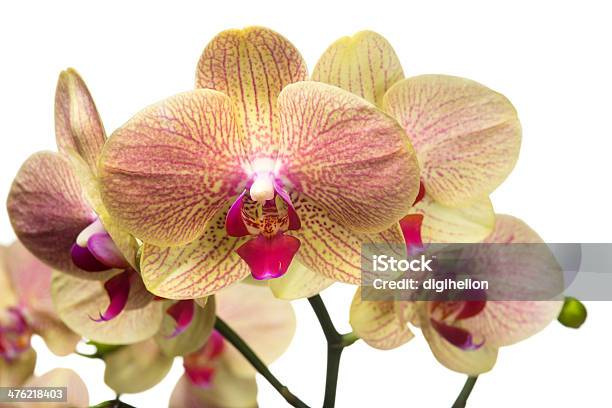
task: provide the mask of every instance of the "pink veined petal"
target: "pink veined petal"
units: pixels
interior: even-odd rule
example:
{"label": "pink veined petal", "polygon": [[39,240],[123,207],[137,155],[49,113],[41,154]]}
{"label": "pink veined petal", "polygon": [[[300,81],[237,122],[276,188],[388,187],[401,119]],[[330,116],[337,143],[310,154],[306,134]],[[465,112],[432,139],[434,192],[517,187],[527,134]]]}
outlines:
{"label": "pink veined petal", "polygon": [[474,343],[472,334],[467,330],[440,322],[434,319],[429,319],[434,329],[446,340],[453,345],[463,350],[477,350],[484,344],[484,340],[478,344]]}
{"label": "pink veined petal", "polygon": [[242,237],[250,234],[242,217],[243,199],[247,192],[245,189],[238,197],[231,206],[228,211],[225,223],[225,227],[228,235],[234,237]]}
{"label": "pink veined petal", "polygon": [[185,331],[192,321],[194,316],[195,309],[195,305],[193,300],[180,300],[168,308],[166,312],[169,315],[175,320],[176,324],[176,329],[166,338],[171,338],[175,337]]}
{"label": "pink veined petal", "polygon": [[280,134],[277,101],[279,93],[290,83],[307,80],[308,76],[306,64],[296,48],[286,39],[272,30],[262,27],[248,27],[242,30],[225,30],[214,37],[206,47],[198,63],[196,75],[196,87],[217,90],[229,96],[235,106],[237,124],[245,138],[246,149],[250,159],[258,157],[274,157],[278,146],[278,139]]}
{"label": "pink veined petal", "polygon": [[90,237],[87,243],[87,247],[93,256],[102,263],[110,268],[122,269],[131,267],[117,247],[109,234],[105,232],[101,233],[96,233]]}
{"label": "pink veined petal", "polygon": [[250,266],[252,276],[256,279],[261,280],[280,277],[285,274],[295,254],[298,250],[300,246],[300,240],[294,237],[282,234],[280,234],[268,239],[262,235],[248,241],[236,250],[239,256]]}
{"label": "pink veined petal", "polygon": [[67,158],[61,154],[49,152],[39,152],[27,159],[18,172],[13,182],[7,202],[7,210],[14,230],[18,238],[31,253],[44,262],[55,269],[76,275],[83,275],[83,272],[76,267],[71,258],[71,248],[79,234],[95,220],[95,215],[86,200],[78,178]]}
{"label": "pink veined petal", "polygon": [[387,229],[408,213],[417,194],[419,183],[419,170],[416,154],[403,130],[396,121],[369,103],[355,95],[330,85],[309,81],[289,85],[283,89],[278,100],[281,123],[281,135],[279,152],[280,172],[292,185],[292,190],[304,195],[324,210],[337,222],[355,232],[376,233]]}
{"label": "pink veined petal", "polygon": [[244,189],[245,175],[244,171],[242,137],[236,126],[234,105],[226,95],[209,89],[199,89],[170,97],[141,111],[113,133],[105,145],[101,156],[99,169],[101,198],[109,213],[119,226],[147,243],[165,247],[183,245],[191,242],[203,234],[209,222],[226,203],[230,199]]}
{"label": "pink veined petal", "polygon": [[275,191],[281,198],[287,206],[288,216],[289,221],[288,230],[299,230],[301,227],[301,222],[289,195],[277,181],[275,181],[274,186]]}
{"label": "pink veined petal", "polygon": [[421,228],[423,220],[423,215],[417,214],[410,214],[401,219],[399,223],[401,228],[405,243],[409,254],[419,250],[423,248],[423,244],[421,236]]}
{"label": "pink veined petal", "polygon": [[104,287],[109,297],[110,301],[109,305],[104,313],[100,313],[100,317],[97,319],[91,318],[97,322],[108,321],[119,315],[123,310],[127,302],[130,290],[130,278],[131,270],[127,270],[109,279],[104,285]]}
{"label": "pink veined petal", "polygon": [[71,255],[73,263],[79,268],[88,272],[98,272],[105,271],[111,269],[110,267],[104,264],[97,259],[88,248],[84,248],[76,244],[72,245],[71,251]]}

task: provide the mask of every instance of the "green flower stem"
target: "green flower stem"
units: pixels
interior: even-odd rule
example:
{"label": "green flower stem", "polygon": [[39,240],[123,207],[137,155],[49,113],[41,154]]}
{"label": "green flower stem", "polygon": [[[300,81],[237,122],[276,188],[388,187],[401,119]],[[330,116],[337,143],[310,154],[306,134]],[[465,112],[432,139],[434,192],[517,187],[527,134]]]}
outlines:
{"label": "green flower stem", "polygon": [[106,401],[91,407],[89,408],[135,408],[135,407],[124,402],[119,399],[118,395],[117,398],[113,400]]}
{"label": "green flower stem", "polygon": [[215,329],[240,352],[259,373],[276,389],[291,406],[298,408],[310,408],[296,396],[272,374],[266,365],[239,335],[230,328],[222,319],[217,316],[215,323]]}
{"label": "green flower stem", "polygon": [[319,321],[327,341],[327,366],[325,392],[323,408],[333,408],[335,404],[336,393],[341,355],[344,348],[352,344],[360,338],[352,332],[343,335],[338,332],[335,327],[320,295],[316,295],[308,299]]}
{"label": "green flower stem", "polygon": [[469,376],[466,381],[461,391],[453,405],[452,408],[465,408],[468,399],[473,389],[478,377],[476,376]]}

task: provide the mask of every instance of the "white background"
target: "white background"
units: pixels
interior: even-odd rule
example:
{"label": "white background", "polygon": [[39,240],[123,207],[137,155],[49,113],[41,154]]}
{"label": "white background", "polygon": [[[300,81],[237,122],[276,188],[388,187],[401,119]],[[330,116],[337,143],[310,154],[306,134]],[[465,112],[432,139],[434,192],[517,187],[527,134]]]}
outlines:
{"label": "white background", "polygon": [[[612,79],[610,11],[605,2],[469,2],[460,1],[411,3],[376,0],[361,2],[232,1],[182,3],[62,1],[37,1],[3,2],[0,8],[0,197],[6,197],[12,179],[21,163],[35,150],[54,149],[53,96],[58,71],[72,65],[79,70],[90,87],[109,133],[145,105],[193,86],[195,64],[205,44],[220,30],[256,24],[268,26],[284,34],[301,50],[311,69],[319,56],[335,38],[370,28],[386,36],[396,49],[408,76],[426,73],[443,73],[469,77],[507,95],[518,109],[524,129],[522,152],[515,171],[492,197],[497,211],[522,217],[549,242],[611,242],[610,200]],[[589,303],[589,322],[577,332],[554,323],[541,334],[515,346],[502,350],[494,371],[481,377],[470,400],[470,407],[610,407],[609,375],[610,353],[610,303]],[[380,352],[360,343],[346,350],[342,360],[337,407],[450,407],[465,378],[438,365],[419,333],[412,342],[394,351]],[[295,302],[299,325],[293,345],[271,369],[312,407],[321,406],[323,392],[325,352],[322,334],[306,301]],[[41,350],[37,372],[43,372],[58,365],[76,368],[89,386],[92,405],[114,396],[102,381],[102,364],[75,356],[61,359]],[[182,369],[178,359],[171,373],[159,386],[142,394],[125,396],[125,401],[141,407],[164,406]],[[335,287],[322,293],[338,326],[346,331],[352,287]],[[263,381],[259,381],[261,407],[285,407],[284,401]],[[6,244],[14,238],[4,210],[0,216],[0,238]]]}

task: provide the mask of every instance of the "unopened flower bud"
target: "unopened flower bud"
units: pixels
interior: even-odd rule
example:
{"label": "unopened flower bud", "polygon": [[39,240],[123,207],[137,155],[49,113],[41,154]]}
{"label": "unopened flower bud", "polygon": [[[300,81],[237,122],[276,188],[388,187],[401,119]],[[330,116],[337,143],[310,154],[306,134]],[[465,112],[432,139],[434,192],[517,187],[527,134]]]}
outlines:
{"label": "unopened flower bud", "polygon": [[585,321],[587,317],[587,310],[585,306],[577,299],[573,297],[566,297],[563,307],[558,317],[558,321],[562,324],[567,327],[574,328],[579,328]]}

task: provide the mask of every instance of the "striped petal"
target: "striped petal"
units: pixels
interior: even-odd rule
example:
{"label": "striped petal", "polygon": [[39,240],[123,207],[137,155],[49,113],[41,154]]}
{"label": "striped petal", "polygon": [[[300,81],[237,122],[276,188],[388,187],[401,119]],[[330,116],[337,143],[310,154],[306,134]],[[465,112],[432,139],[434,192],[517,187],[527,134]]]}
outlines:
{"label": "striped petal", "polygon": [[153,339],[149,339],[144,341],[122,347],[104,357],[105,364],[104,381],[109,387],[118,394],[129,393],[138,393],[150,389],[164,379],[172,367],[173,357],[165,355]]}
{"label": "striped petal", "polygon": [[[556,319],[563,305],[561,300],[552,301],[487,301],[486,306],[483,311],[473,318],[462,321],[463,327],[482,336],[489,345],[498,347],[513,344],[534,335]],[[544,243],[538,234],[522,221],[514,217],[506,215],[497,215],[495,229],[485,242],[490,243]],[[535,264],[522,267],[517,263],[509,264],[506,272],[520,277],[528,282],[536,281],[537,276],[550,268]],[[558,280],[562,283],[562,276],[559,269]]]}
{"label": "striped petal", "polygon": [[226,201],[239,192],[243,173],[241,166],[242,148],[234,117],[234,109],[229,98],[221,93],[210,90],[198,90],[174,96],[149,107],[137,114],[123,126],[113,133],[104,148],[99,168],[102,199],[111,216],[126,230],[146,242],[162,246],[185,244],[200,236],[204,231],[208,222]]}
{"label": "striped petal", "polygon": [[[152,336],[159,330],[163,316],[162,303],[158,301],[154,301],[152,295],[146,291],[138,275],[133,273],[130,283],[130,292],[126,305],[120,314],[109,321],[99,322],[93,321],[91,317],[98,316],[100,312],[109,306],[109,297],[102,282],[88,280],[57,272],[53,272],[51,289],[53,299],[57,312],[61,318],[70,329],[86,338],[105,344],[129,344],[139,342]],[[101,272],[108,276],[114,273]]]}
{"label": "striped petal", "polygon": [[310,297],[322,291],[334,283],[334,280],[328,278],[321,274],[313,272],[296,259],[294,259],[291,264],[286,274],[279,278],[268,281],[270,288],[275,296],[280,299],[289,300],[293,300]]}
{"label": "striped petal", "polygon": [[381,106],[385,92],[395,83],[405,77],[400,62],[392,47],[384,37],[372,31],[361,31],[352,36],[343,37],[336,41],[323,53],[314,69],[312,76],[313,80],[334,85],[358,95],[372,103]]}
{"label": "striped petal", "polygon": [[[191,300],[183,300],[172,304],[167,308],[161,328],[155,339],[164,354],[172,357],[184,355],[194,352],[204,345],[212,332],[215,321],[215,303],[212,299],[207,302],[206,307],[201,307]],[[193,311],[193,316],[190,318],[185,327],[181,327],[181,317],[172,317],[170,314],[177,305],[190,305]]]}
{"label": "striped petal", "polygon": [[26,382],[23,386],[36,388],[45,387],[67,387],[66,394],[67,399],[65,402],[53,403],[37,403],[35,406],[43,408],[48,407],[62,408],[85,407],[89,407],[89,394],[86,385],[80,377],[72,370],[64,368],[56,368],[40,376],[33,377]]}
{"label": "striped petal", "polygon": [[475,243],[484,240],[493,230],[495,222],[495,215],[491,201],[488,197],[476,200],[471,205],[460,207],[449,207],[438,202],[426,193],[422,200],[415,205],[410,211],[411,214],[421,214],[423,218],[421,236],[424,243]]}
{"label": "striped petal", "polygon": [[196,87],[214,89],[227,94],[235,104],[238,124],[246,138],[247,150],[250,160],[260,156],[274,157],[278,147],[279,127],[278,110],[276,103],[279,93],[287,84],[308,79],[306,64],[297,50],[289,41],[274,31],[261,27],[249,27],[242,30],[227,30],[217,35],[206,47],[198,63],[196,77]]}
{"label": "striped petal", "polygon": [[354,332],[369,345],[375,348],[385,350],[392,349],[398,347],[412,339],[414,336],[408,327],[406,321],[410,320],[410,312],[404,309],[404,317],[406,320],[400,318],[396,311],[393,301],[370,301],[362,300],[361,295],[361,289],[359,288],[353,298],[350,310],[350,323]]}
{"label": "striped petal", "polygon": [[507,176],[513,168],[517,160],[521,141],[521,128],[515,109],[505,97],[476,82],[462,78],[438,75],[424,75],[403,80],[395,84],[385,95],[383,106],[385,110],[398,120],[410,138],[418,154],[422,172],[421,176],[427,191],[436,201],[449,206],[466,205],[479,198],[489,195]]}
{"label": "striped petal", "polygon": [[85,161],[93,174],[97,174],[97,162],[106,138],[105,132],[97,110],[90,93],[81,77],[74,69],[70,68],[60,73],[57,85],[55,99],[55,128],[57,144],[60,151],[73,150]]}
{"label": "striped petal", "polygon": [[33,155],[22,165],[12,185],[7,202],[8,213],[14,230],[20,241],[37,257],[55,269],[81,276],[88,275],[76,267],[71,258],[71,248],[80,232],[96,219],[96,215],[86,201],[78,180],[67,159],[58,153],[41,152]]}
{"label": "striped petal", "polygon": [[323,209],[301,194],[297,199],[293,200],[297,212],[302,224],[302,229],[290,232],[302,242],[296,258],[300,262],[307,268],[329,280],[352,284],[359,284],[361,276],[361,242],[358,236],[347,228],[332,220]]}
{"label": "striped petal", "polygon": [[255,376],[241,377],[234,375],[225,365],[221,365],[216,368],[210,387],[206,388],[199,387],[191,382],[187,375],[183,375],[179,380],[174,389],[171,396],[169,406],[171,408],[257,408],[257,387]]}
{"label": "striped petal", "polygon": [[[217,314],[231,326],[251,347],[262,360],[268,364],[273,362],[288,348],[295,331],[295,316],[290,303],[274,297],[269,288],[250,285],[238,284],[219,292],[216,296]],[[253,375],[255,371],[245,358],[231,345],[226,343],[227,348],[223,353],[223,358],[233,374],[247,377]],[[258,318],[253,318],[255,312]]]}
{"label": "striped petal", "polygon": [[295,188],[322,208],[339,223],[355,231],[375,233],[388,228],[408,212],[418,192],[419,186],[419,170],[415,154],[405,134],[395,121],[367,102],[353,94],[329,85],[315,82],[304,82],[287,86],[278,98],[281,117],[281,147],[280,158],[284,167],[281,171]]}
{"label": "striped petal", "polygon": [[145,243],[142,254],[141,263],[141,273],[147,289],[156,295],[171,299],[193,299],[208,296],[229,285],[245,278],[250,272],[248,265],[243,261],[235,251],[244,240],[228,236],[225,229],[226,210],[218,212],[210,222],[204,234],[196,240],[185,246],[161,248]]}

